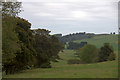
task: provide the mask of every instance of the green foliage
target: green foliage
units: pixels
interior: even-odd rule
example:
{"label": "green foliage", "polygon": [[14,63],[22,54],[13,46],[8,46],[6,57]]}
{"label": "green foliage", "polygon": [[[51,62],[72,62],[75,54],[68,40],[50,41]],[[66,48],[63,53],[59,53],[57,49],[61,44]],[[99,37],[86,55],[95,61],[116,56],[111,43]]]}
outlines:
{"label": "green foliage", "polygon": [[111,60],[115,60],[115,56],[114,51],[112,45],[111,47],[109,43],[105,43],[103,47],[100,48],[99,56],[99,60],[100,62],[103,61]]}
{"label": "green foliage", "polygon": [[50,63],[45,63],[40,66],[42,68],[51,68],[51,67]]}
{"label": "green foliage", "polygon": [[66,62],[69,64],[81,64],[81,61],[78,59],[70,59]]}
{"label": "green foliage", "polygon": [[112,61],[115,60],[116,56],[115,53],[111,53],[108,58],[108,60]]}
{"label": "green foliage", "polygon": [[90,63],[97,62],[98,50],[94,45],[88,44],[86,45],[81,49],[78,51],[79,56],[82,63]]}
{"label": "green foliage", "polygon": [[27,69],[33,66],[35,67],[44,68],[50,68],[50,62],[51,60],[56,61],[54,60],[59,59],[58,53],[64,48],[59,41],[55,36],[48,34],[51,32],[45,29],[39,29],[35,31],[31,30],[33,31],[30,30],[31,25],[27,20],[17,17],[15,17],[7,15],[3,17],[3,36],[2,40],[3,42],[3,49],[2,47],[3,55],[3,70],[6,71],[6,74],[11,74],[15,72],[21,71],[22,70]]}
{"label": "green foliage", "polygon": [[58,53],[64,49],[64,46],[59,42],[58,38],[53,35],[52,34],[51,39],[52,45],[51,43],[52,46],[53,58],[58,59],[59,59]]}
{"label": "green foliage", "polygon": [[17,16],[19,12],[20,14],[21,11],[21,2],[2,2],[2,14],[4,15]]}
{"label": "green foliage", "polygon": [[37,66],[38,67],[42,67],[44,64],[44,68],[46,66],[50,66],[50,64],[49,64],[51,60],[54,61],[56,60],[53,60],[59,58],[58,54],[60,50],[61,51],[63,48],[63,47],[59,41],[55,36],[52,36],[48,33],[50,33],[50,31],[43,29],[38,29],[33,31],[34,33],[33,32],[35,39],[35,43],[34,48],[35,48],[37,52],[37,57],[36,55],[37,61],[36,67]]}
{"label": "green foliage", "polygon": [[2,32],[2,58],[4,69],[5,67],[7,72],[9,67],[10,68],[9,66],[13,65],[15,62],[14,60],[16,56],[16,52],[20,51],[19,52],[21,51],[20,46],[19,42],[18,44],[19,38],[18,39],[17,34],[15,32],[16,25],[13,23],[15,22],[15,18],[9,16],[5,16],[2,20],[2,27],[3,25]]}
{"label": "green foliage", "polygon": [[17,24],[16,30],[15,28],[17,35],[18,33],[19,43],[21,47],[21,52],[17,52],[16,54],[17,54],[16,60],[19,62],[21,62],[21,65],[18,66],[20,66],[24,68],[24,67],[33,65],[34,63],[34,57],[36,54],[36,52],[33,46],[34,44],[34,38],[32,34],[32,31],[30,29],[31,24],[26,20],[25,19],[17,18],[16,19],[16,26]]}
{"label": "green foliage", "polygon": [[87,42],[76,43],[74,42],[69,42],[67,48],[68,49],[72,49],[76,50],[83,47],[83,46],[87,44]]}
{"label": "green foliage", "polygon": [[55,36],[57,36],[60,42],[64,44],[65,46],[66,42],[69,42],[77,40],[88,39],[94,37],[95,34],[91,33],[79,32],[80,33],[76,33],[70,34],[63,36],[59,34],[55,34]]}
{"label": "green foliage", "polygon": [[25,69],[26,66],[30,66],[35,63],[34,62],[33,59],[36,54],[36,52],[34,48],[33,49],[33,45],[34,39],[32,35],[32,31],[30,30],[30,26],[31,26],[29,22],[23,19],[17,17],[7,16],[8,15],[4,16],[2,24],[3,24],[3,32],[2,36],[3,34],[2,42],[3,40],[2,46],[3,44],[2,52],[3,50],[3,65],[4,69],[6,72],[6,74],[10,73],[10,74],[15,72],[18,71]]}
{"label": "green foliage", "polygon": [[37,53],[36,59],[37,57],[37,62],[36,66],[40,67],[43,63],[48,63],[49,61],[50,54],[48,53],[50,52],[49,47],[50,43],[47,37],[46,37],[42,35],[35,35],[35,43],[34,47]]}
{"label": "green foliage", "polygon": [[21,9],[21,3],[19,2],[4,2],[0,3],[2,4],[2,27],[3,25],[2,32],[2,55],[3,59],[2,57],[3,65],[2,63],[3,67],[3,70],[5,70],[7,75],[9,72],[10,74],[15,72],[17,71],[19,66],[18,66],[19,64],[16,59],[17,59],[18,53],[17,55],[18,51],[20,54],[22,51],[21,46],[20,41],[18,37],[18,33],[17,35],[15,28],[16,30],[17,25],[16,24],[18,20],[19,19],[15,18],[17,14],[21,12],[20,7]]}

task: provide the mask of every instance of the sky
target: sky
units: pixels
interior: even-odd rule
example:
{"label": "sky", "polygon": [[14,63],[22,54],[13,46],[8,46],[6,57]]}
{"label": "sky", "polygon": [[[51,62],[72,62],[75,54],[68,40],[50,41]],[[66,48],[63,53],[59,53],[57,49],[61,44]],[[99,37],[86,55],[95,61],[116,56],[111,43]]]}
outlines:
{"label": "sky", "polygon": [[31,24],[31,29],[35,29],[42,28],[47,29],[51,31],[51,34],[57,34],[61,33],[64,35],[71,33],[81,32],[94,33],[100,34],[103,33],[118,32],[118,0],[23,0],[18,0],[22,2],[23,11],[19,14],[19,16],[28,20],[32,25]]}

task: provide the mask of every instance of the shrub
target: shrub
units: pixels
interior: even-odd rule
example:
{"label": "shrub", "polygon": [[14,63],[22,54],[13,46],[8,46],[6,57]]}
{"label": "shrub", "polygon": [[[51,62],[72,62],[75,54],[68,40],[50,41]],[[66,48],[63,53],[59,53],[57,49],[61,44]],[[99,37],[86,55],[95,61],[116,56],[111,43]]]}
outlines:
{"label": "shrub", "polygon": [[113,47],[108,44],[110,43],[104,43],[104,46],[100,48],[99,57],[99,62],[101,62],[111,60],[115,60],[115,56],[114,52]]}
{"label": "shrub", "polygon": [[109,57],[108,58],[109,61],[115,60],[116,56],[115,53],[111,53]]}
{"label": "shrub", "polygon": [[80,58],[80,61],[83,63],[92,63],[97,62],[98,58],[98,48],[97,50],[96,46],[89,44],[85,45],[82,49],[81,48],[78,52]]}
{"label": "shrub", "polygon": [[41,68],[51,68],[51,67],[50,63],[45,63],[41,65]]}
{"label": "shrub", "polygon": [[67,63],[70,64],[80,64],[81,63],[80,60],[76,59],[69,59]]}

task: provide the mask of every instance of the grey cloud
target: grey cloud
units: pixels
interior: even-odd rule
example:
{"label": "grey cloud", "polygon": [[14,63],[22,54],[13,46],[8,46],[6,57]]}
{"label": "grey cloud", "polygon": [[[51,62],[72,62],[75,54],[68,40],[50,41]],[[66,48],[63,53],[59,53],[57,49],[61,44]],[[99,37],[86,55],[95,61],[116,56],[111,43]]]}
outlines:
{"label": "grey cloud", "polygon": [[[52,3],[46,2],[23,2],[23,6],[24,12],[23,12],[19,15],[24,18],[29,20],[32,24],[32,28],[44,28],[49,29],[55,33],[61,33],[65,34],[77,31],[84,31],[100,33],[101,32],[108,32],[108,33],[112,31],[116,31],[117,33],[117,3],[111,2],[114,0],[110,0],[110,2],[107,1],[109,0],[104,0],[108,2],[90,2],[87,0],[85,0],[89,2],[77,2],[79,0],[76,0],[76,2],[60,2],[61,3],[56,2]],[[105,29],[105,27],[109,27],[109,29]],[[95,1],[97,0],[93,0],[91,1]],[[55,0],[50,0],[53,1]],[[65,30],[68,29],[67,31]],[[72,1],[74,0],[70,0]],[[116,27],[113,27],[114,26]]]}

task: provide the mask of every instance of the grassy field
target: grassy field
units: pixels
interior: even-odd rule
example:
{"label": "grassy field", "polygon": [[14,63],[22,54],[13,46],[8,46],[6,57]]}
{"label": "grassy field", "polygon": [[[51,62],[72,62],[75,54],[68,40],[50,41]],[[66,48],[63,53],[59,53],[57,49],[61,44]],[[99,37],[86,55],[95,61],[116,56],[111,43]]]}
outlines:
{"label": "grassy field", "polygon": [[10,75],[5,75],[3,72],[3,77],[6,78],[116,78],[118,74],[118,68],[117,70],[118,65],[117,60],[113,61],[101,62],[102,63],[86,64],[67,64],[67,60],[72,59],[77,59],[75,58],[79,59],[79,58],[74,56],[74,51],[70,50],[64,50],[64,52],[60,52],[60,54],[59,54],[61,58],[62,59],[58,61],[60,62],[54,63],[52,61],[52,68],[41,69],[41,68],[34,69],[22,71],[22,72]]}
{"label": "grassy field", "polygon": [[110,45],[112,45],[115,51],[116,50],[117,52],[118,48],[118,36],[116,35],[98,35],[100,36],[96,36],[92,38],[88,39],[79,40],[73,41],[79,43],[83,41],[89,42],[87,43],[90,44],[96,45],[97,48],[99,48],[105,44],[103,43],[110,43]]}

